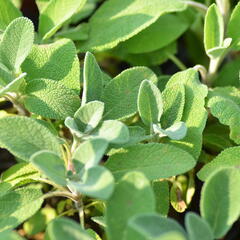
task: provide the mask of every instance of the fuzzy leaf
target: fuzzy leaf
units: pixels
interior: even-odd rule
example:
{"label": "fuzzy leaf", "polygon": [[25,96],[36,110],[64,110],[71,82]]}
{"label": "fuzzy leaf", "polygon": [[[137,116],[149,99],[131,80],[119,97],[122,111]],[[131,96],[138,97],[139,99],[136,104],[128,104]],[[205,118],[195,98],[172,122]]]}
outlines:
{"label": "fuzzy leaf", "polygon": [[151,128],[153,123],[157,124],[160,120],[163,110],[163,105],[161,92],[159,90],[154,84],[147,80],[144,80],[141,84],[139,90],[137,104],[138,104],[138,108],[139,114],[141,118],[145,125],[149,126]]}
{"label": "fuzzy leaf", "polygon": [[240,143],[240,128],[238,123],[240,119],[240,92],[237,88],[231,87],[226,87],[224,88],[216,88],[212,91],[209,92],[209,94],[208,98],[209,98],[207,106],[209,107],[212,114],[214,116],[219,119],[221,123],[230,127],[230,138],[238,144]]}
{"label": "fuzzy leaf", "polygon": [[21,188],[14,191],[9,192],[4,195],[0,196],[0,232],[14,228],[21,224],[24,221],[29,218],[35,213],[36,213],[41,206],[43,201],[41,197],[43,195],[42,194],[41,190],[35,187],[24,187],[26,188]]}
{"label": "fuzzy leaf", "polygon": [[84,70],[83,76],[84,74],[83,87],[82,106],[88,102],[101,99],[103,88],[103,79],[101,70],[94,56],[89,52],[87,52],[85,57],[84,64]]}
{"label": "fuzzy leaf", "polygon": [[201,214],[203,218],[205,218],[211,227],[214,233],[214,237],[218,239],[224,236],[231,227],[234,222],[239,218],[240,212],[240,204],[239,206],[240,198],[239,186],[240,178],[240,173],[239,169],[233,168],[223,168],[209,176],[206,181],[203,187],[202,192],[200,206]]}
{"label": "fuzzy leaf", "polygon": [[25,240],[25,238],[23,238],[15,232],[13,231],[3,231],[5,232],[1,232],[0,235],[0,239],[5,240],[5,239],[10,240]]}
{"label": "fuzzy leaf", "polygon": [[202,133],[206,123],[207,116],[207,112],[205,108],[204,109],[205,103],[205,97],[207,96],[208,90],[206,86],[200,83],[198,73],[195,69],[190,68],[190,69],[177,73],[171,77],[167,84],[167,88],[175,85],[176,84],[180,84],[184,86],[185,90],[185,103],[184,107],[183,114],[181,121],[185,122],[188,130],[186,136],[183,140],[177,141],[171,141],[171,143],[187,151],[194,156],[195,160],[199,157],[202,146]]}
{"label": "fuzzy leaf", "polygon": [[69,116],[73,116],[75,112],[76,112],[80,105],[80,100],[78,94],[74,91],[66,87],[58,81],[47,79],[36,79],[29,82],[26,87],[26,93],[27,95],[24,100],[24,104],[29,111],[44,117],[54,119],[64,119]]}
{"label": "fuzzy leaf", "polygon": [[129,141],[129,132],[127,126],[121,122],[116,120],[107,120],[103,122],[93,134],[93,135],[104,139],[110,143],[117,144],[123,144]]}
{"label": "fuzzy leaf", "polygon": [[[107,49],[112,48],[116,46],[120,43],[132,37],[143,30],[148,27],[155,22],[162,15],[169,12],[182,11],[186,8],[186,4],[182,1],[178,0],[152,0],[150,4],[148,0],[137,0],[133,2],[132,0],[116,1],[118,0],[111,0],[104,3],[96,12],[90,20],[90,27],[89,40],[81,45],[81,50],[96,50],[101,51]],[[126,22],[130,23],[132,24],[126,24]]]}
{"label": "fuzzy leaf", "polygon": [[0,61],[0,88],[6,86],[8,84],[14,79],[11,73],[6,66],[4,66]]}
{"label": "fuzzy leaf", "polygon": [[5,30],[6,27],[16,18],[21,17],[22,14],[21,13],[18,8],[15,7],[11,0],[0,0],[1,11],[0,12],[0,30]]}
{"label": "fuzzy leaf", "polygon": [[102,99],[105,104],[105,110],[104,119],[121,119],[129,117],[133,115],[137,112],[137,99],[140,86],[141,82],[146,79],[154,83],[158,82],[155,74],[149,69],[145,67],[135,67],[124,71],[113,79],[108,83],[104,90]]}
{"label": "fuzzy leaf", "polygon": [[118,179],[123,176],[127,172],[135,170],[140,171],[146,175],[150,180],[153,180],[161,178],[166,178],[180,174],[186,172],[194,167],[195,161],[191,155],[184,151],[168,144],[153,143],[151,144],[140,144],[126,148],[123,152],[115,154],[110,157],[105,165],[109,170],[111,170],[116,179]]}
{"label": "fuzzy leaf", "polygon": [[184,85],[180,84],[176,84],[166,88],[165,89],[162,93],[163,103],[163,114],[161,118],[161,124],[163,128],[166,128],[171,126],[175,123],[181,121],[183,114],[185,102],[185,90]]}
{"label": "fuzzy leaf", "polygon": [[77,172],[84,168],[90,168],[98,165],[104,155],[105,151],[106,151],[108,146],[108,142],[106,140],[99,138],[95,138],[97,139],[90,139],[86,141],[79,145],[79,146],[74,152],[72,158]]}
{"label": "fuzzy leaf", "polygon": [[76,193],[80,193],[94,198],[97,198],[105,200],[109,198],[111,195],[114,189],[114,179],[110,171],[109,171],[105,168],[102,166],[96,166],[89,168],[85,169],[82,173],[82,177],[81,181],[68,180],[67,185],[71,190],[72,191]]}
{"label": "fuzzy leaf", "polygon": [[132,217],[137,214],[144,213],[149,213],[154,212],[155,207],[155,203],[154,194],[152,190],[149,182],[145,176],[141,173],[137,172],[128,172],[119,182],[116,186],[113,194],[107,202],[106,207],[106,213],[107,233],[109,240],[122,240],[127,227],[128,220]]}
{"label": "fuzzy leaf", "polygon": [[222,168],[229,167],[239,167],[240,165],[240,147],[231,147],[233,148],[229,148],[223,151],[215,158],[212,161],[205,165],[204,166],[197,174],[199,178],[203,181],[205,181],[213,172]]}
{"label": "fuzzy leaf", "polygon": [[80,90],[80,70],[79,61],[76,53],[76,49],[73,42],[67,39],[62,39],[50,44],[38,45],[34,45],[29,55],[25,61],[22,66],[22,70],[28,73],[26,80],[30,82],[32,80],[41,78],[57,80],[67,87],[74,90],[79,94]]}
{"label": "fuzzy leaf", "polygon": [[60,145],[56,136],[55,136],[44,126],[40,124],[35,120],[30,118],[17,116],[10,116],[8,117],[0,118],[0,146],[9,150],[13,154],[18,157],[28,162],[31,156],[31,155],[41,150],[49,150],[61,155]]}
{"label": "fuzzy leaf", "polygon": [[171,14],[167,14],[162,16],[154,23],[147,28],[125,42],[123,42],[122,47],[126,48],[128,52],[134,54],[151,52],[161,48],[165,47],[173,42],[187,30],[188,24],[184,19],[179,16]]}
{"label": "fuzzy leaf", "polygon": [[140,214],[133,217],[129,220],[126,234],[124,240],[131,240],[135,239],[142,240],[147,240],[151,239],[156,240],[161,239],[160,237],[165,235],[167,233],[176,232],[181,234],[185,237],[185,232],[183,228],[175,221],[174,220],[163,217],[157,214],[153,214],[147,213],[149,214]]}
{"label": "fuzzy leaf", "polygon": [[205,19],[204,30],[204,44],[206,52],[212,49],[217,47],[221,47],[223,45],[224,35],[224,24],[223,17],[220,12],[216,4],[212,4],[208,9]]}
{"label": "fuzzy leaf", "polygon": [[227,31],[227,35],[232,38],[234,42],[238,43],[240,39],[240,31],[238,25],[239,27],[240,17],[240,1],[235,7],[232,13],[228,24]]}
{"label": "fuzzy leaf", "polygon": [[94,240],[88,233],[86,230],[82,229],[82,227],[77,223],[69,218],[61,217],[62,218],[57,218],[52,221],[48,224],[46,233],[47,237],[47,239],[56,240],[67,240],[65,239],[72,240],[80,239],[83,240]]}
{"label": "fuzzy leaf", "polygon": [[3,64],[10,70],[12,70],[18,73],[21,65],[30,52],[31,49],[33,44],[34,38],[34,27],[32,22],[28,19],[24,17],[20,17],[11,22],[6,29],[2,37],[0,48],[0,59]]}
{"label": "fuzzy leaf", "polygon": [[44,150],[36,153],[31,156],[30,162],[42,173],[50,180],[59,185],[65,186],[66,184],[66,170],[64,162],[56,153],[49,151]]}
{"label": "fuzzy leaf", "polygon": [[49,38],[69,19],[73,16],[77,9],[81,7],[83,7],[86,2],[86,0],[68,0],[67,2],[64,0],[51,0],[50,2],[41,12],[39,20],[39,32],[43,39],[45,40]]}
{"label": "fuzzy leaf", "polygon": [[188,238],[192,240],[214,240],[213,232],[212,231],[209,225],[206,221],[206,220],[202,218],[196,214],[191,212],[189,212],[185,217],[185,223],[186,229],[188,233]]}

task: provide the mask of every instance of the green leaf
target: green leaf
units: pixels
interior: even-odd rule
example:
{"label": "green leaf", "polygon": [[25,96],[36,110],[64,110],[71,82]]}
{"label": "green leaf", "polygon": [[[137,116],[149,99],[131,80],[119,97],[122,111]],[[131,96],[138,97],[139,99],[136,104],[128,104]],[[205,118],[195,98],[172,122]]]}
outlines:
{"label": "green leaf", "polygon": [[104,119],[123,119],[129,117],[133,115],[137,112],[137,102],[138,94],[141,82],[146,79],[154,83],[158,82],[155,74],[149,69],[145,67],[134,67],[136,68],[131,68],[124,71],[109,82],[105,88],[103,94],[102,100],[105,104],[105,110]]}
{"label": "green leaf", "polygon": [[106,140],[99,138],[95,138],[97,139],[90,139],[86,141],[79,145],[79,146],[73,153],[72,159],[77,172],[84,168],[90,168],[96,166],[97,166],[103,157],[108,146],[108,142]]}
{"label": "green leaf", "polygon": [[231,147],[233,148],[229,148],[223,151],[215,158],[210,162],[203,167],[198,173],[197,176],[203,181],[205,181],[213,172],[222,168],[229,167],[239,167],[240,165],[240,147]]}
{"label": "green leaf", "polygon": [[139,90],[137,104],[138,104],[138,108],[139,114],[144,124],[152,128],[152,124],[157,123],[159,122],[163,111],[163,105],[161,93],[157,87],[154,84],[147,80],[144,80],[141,84]]}
{"label": "green leaf", "polygon": [[[104,3],[96,12],[90,20],[89,24],[90,26],[89,40],[85,42],[81,45],[81,50],[95,50],[100,51],[115,47],[121,42],[125,41],[130,38],[137,34],[155,22],[162,15],[169,12],[182,11],[186,8],[186,4],[182,1],[177,0],[171,0],[167,1],[163,0],[152,0],[150,4],[148,0],[138,0],[133,2],[130,0],[119,1],[111,0]],[[132,24],[126,24],[127,22]]]}
{"label": "green leaf", "polygon": [[9,70],[14,71],[18,73],[21,65],[30,52],[31,49],[33,44],[34,38],[34,27],[32,22],[28,19],[24,17],[20,17],[11,22],[6,29],[2,37],[0,48],[0,57],[1,61]]}
{"label": "green leaf", "polygon": [[236,88],[232,87],[228,87],[222,88],[218,87],[220,88],[215,88],[214,90],[209,92],[209,96],[208,97],[209,99],[207,105],[210,109],[211,114],[217,118],[220,122],[221,123],[230,127],[230,138],[235,142],[238,144],[240,143],[240,128],[238,123],[240,118],[240,91]]}
{"label": "green leaf", "polygon": [[102,102],[96,101],[92,101],[80,107],[74,115],[74,118],[68,117],[65,120],[65,124],[70,130],[73,135],[75,135],[80,138],[82,137],[84,133],[88,133],[95,129],[97,127],[101,120],[103,115],[104,109],[104,105]]}
{"label": "green leaf", "polygon": [[123,144],[129,141],[129,132],[127,126],[121,122],[116,120],[106,120],[99,126],[93,134],[93,136],[99,137],[104,139],[110,143],[117,144]]}
{"label": "green leaf", "polygon": [[163,216],[167,216],[168,215],[169,207],[169,186],[168,181],[166,181],[156,180],[152,182],[152,187],[154,191],[156,202],[156,211]]}
{"label": "green leaf", "polygon": [[215,87],[219,86],[217,87],[231,86],[240,87],[239,75],[240,57],[237,57],[237,58],[231,61],[225,63],[222,67],[218,73],[218,74],[214,80],[213,84]]}
{"label": "green leaf", "polygon": [[66,186],[66,168],[64,162],[64,160],[59,157],[60,156],[55,153],[50,151],[43,150],[36,153],[31,156],[30,161],[34,166],[50,180],[57,184],[62,186]]}
{"label": "green leaf", "polygon": [[66,87],[61,83],[57,81],[48,79],[36,79],[29,82],[26,87],[26,94],[24,101],[25,106],[29,111],[44,117],[54,119],[64,119],[69,116],[73,116],[75,112],[76,112],[80,105],[80,100],[78,94],[74,91]]}
{"label": "green leaf", "polygon": [[25,238],[23,238],[15,232],[13,231],[3,231],[5,232],[1,232],[0,235],[0,239],[3,240],[7,240],[5,239],[10,240],[25,240]]}
{"label": "green leaf", "polygon": [[34,45],[29,55],[26,59],[22,66],[22,70],[28,74],[26,80],[30,82],[32,80],[42,78],[48,79],[52,79],[60,82],[67,87],[76,91],[78,95],[80,91],[80,69],[79,62],[74,44],[71,40],[67,39],[62,39],[50,44],[38,45]]}
{"label": "green leaf", "polygon": [[166,128],[171,126],[175,123],[181,121],[183,114],[185,103],[185,88],[183,84],[175,84],[171,86],[166,88],[165,89],[162,93],[163,103],[163,114],[161,118],[161,124],[163,128]]}
{"label": "green leaf", "polygon": [[185,223],[186,229],[188,233],[188,238],[192,240],[214,240],[213,232],[212,231],[209,225],[206,221],[206,220],[202,218],[196,214],[191,212],[188,212],[185,218]]}
{"label": "green leaf", "polygon": [[208,51],[212,49],[217,47],[221,47],[223,45],[224,35],[224,24],[223,17],[220,12],[216,4],[212,4],[208,9],[207,13],[205,17],[204,32],[204,44],[206,52],[208,53]]}
{"label": "green leaf", "polygon": [[1,175],[1,179],[3,182],[10,183],[12,187],[17,186],[15,185],[19,186],[22,182],[27,183],[31,181],[32,181],[32,179],[38,178],[40,174],[36,168],[31,165],[33,164],[25,163],[18,163],[9,168]]}
{"label": "green leaf", "polygon": [[142,173],[136,172],[128,172],[119,182],[116,186],[113,194],[106,204],[106,212],[107,234],[109,240],[122,240],[127,227],[128,220],[137,214],[144,213],[149,213],[154,212],[155,207],[155,203],[154,194],[151,188],[150,184],[148,180]]}
{"label": "green leaf", "polygon": [[164,130],[165,129],[161,129],[158,125],[154,125],[153,128],[155,133],[158,134],[159,134],[160,137],[164,137],[166,136],[173,140],[180,140],[186,136],[187,132],[187,128],[184,122],[177,122],[168,128]]}
{"label": "green leaf", "polygon": [[13,80],[11,82],[1,89],[0,90],[0,97],[1,97],[7,94],[7,93],[14,92],[18,92],[20,88],[25,81],[24,80],[25,75],[26,77],[26,73],[21,74],[20,76]]}
{"label": "green leaf", "polygon": [[134,54],[150,52],[155,51],[161,48],[165,47],[173,42],[187,30],[188,24],[184,19],[179,16],[171,14],[167,14],[162,16],[154,23],[147,28],[128,40],[122,43],[122,47],[126,48],[128,52]]}
{"label": "green leaf", "polygon": [[239,218],[240,212],[240,204],[239,206],[240,198],[239,186],[240,178],[240,174],[239,169],[231,168],[225,168],[215,172],[208,177],[203,187],[202,192],[200,206],[201,214],[203,218],[205,218],[211,227],[214,233],[214,238],[220,238],[224,236],[231,227],[234,222]]}
{"label": "green leaf", "polygon": [[116,179],[118,179],[123,176],[127,172],[135,170],[140,171],[146,175],[150,180],[153,180],[161,178],[166,178],[180,174],[184,173],[193,168],[195,164],[195,161],[191,155],[184,151],[168,144],[152,143],[150,144],[140,144],[124,149],[124,151],[110,156],[105,166],[110,170],[111,170]]}
{"label": "green leaf", "polygon": [[15,7],[11,0],[0,0],[1,11],[0,14],[0,30],[5,30],[6,27],[16,18],[21,17],[22,14],[21,13],[18,8]]}
{"label": "green leaf", "polygon": [[0,61],[0,88],[5,86],[10,83],[13,79],[13,77],[11,73],[7,68],[8,67],[4,66]]}
{"label": "green leaf", "polygon": [[90,219],[99,225],[105,228],[106,228],[106,222],[104,217],[102,216],[95,216],[97,217],[93,217]]}
{"label": "green leaf", "polygon": [[69,19],[73,16],[77,9],[81,7],[83,7],[86,2],[86,0],[68,0],[67,2],[64,0],[51,0],[41,12],[39,20],[39,32],[43,39],[45,40],[49,38]]}
{"label": "green leaf", "polygon": [[27,219],[31,217],[41,206],[43,201],[42,198],[42,194],[41,190],[35,187],[24,187],[26,188],[21,188],[14,191],[8,192],[4,195],[0,196],[0,232],[11,229],[15,228]]}
{"label": "green leaf", "polygon": [[114,189],[114,179],[110,171],[109,171],[105,168],[102,166],[95,166],[90,168],[84,169],[82,173],[81,174],[82,176],[80,181],[68,180],[67,183],[68,188],[73,192],[82,194],[95,198],[103,199],[104,200],[108,199],[111,195]]}
{"label": "green leaf", "polygon": [[65,239],[72,240],[80,239],[83,240],[93,240],[92,236],[91,238],[90,236],[86,230],[82,229],[82,227],[77,223],[69,218],[61,217],[62,218],[57,218],[49,223],[47,229],[46,234],[48,238],[48,239],[55,240],[67,240]]}
{"label": "green leaf", "polygon": [[238,3],[235,7],[231,15],[227,28],[227,36],[231,37],[233,40],[233,42],[238,43],[240,39],[240,31],[238,25],[239,27],[240,15],[240,3]]}
{"label": "green leaf", "polygon": [[200,83],[198,73],[195,69],[191,68],[184,71],[177,73],[171,77],[167,84],[167,88],[175,85],[176,84],[180,84],[184,86],[185,90],[185,103],[184,107],[183,114],[181,121],[185,122],[188,130],[186,137],[182,140],[178,141],[172,140],[171,143],[187,151],[194,156],[195,159],[198,159],[202,146],[202,133],[206,123],[207,116],[207,112],[205,108],[204,109],[205,103],[205,97],[207,96],[208,90],[206,86]]}
{"label": "green leaf", "polygon": [[157,214],[152,213],[148,213],[146,214],[139,214],[131,218],[128,223],[128,226],[126,234],[124,240],[131,240],[135,239],[142,240],[149,240],[151,239],[156,240],[161,239],[160,237],[165,235],[167,233],[176,232],[181,234],[184,236],[186,235],[184,229],[175,221],[174,220],[163,217]]}
{"label": "green leaf", "polygon": [[88,102],[101,99],[103,88],[103,82],[102,73],[100,68],[94,56],[89,52],[87,52],[85,57],[83,75],[84,75],[83,88],[82,102],[82,106]]}
{"label": "green leaf", "polygon": [[13,154],[18,157],[28,162],[31,156],[31,155],[41,150],[49,150],[61,155],[61,150],[59,142],[57,137],[52,134],[46,127],[40,124],[35,120],[30,118],[17,116],[7,116],[9,117],[0,118],[0,146],[9,150]]}

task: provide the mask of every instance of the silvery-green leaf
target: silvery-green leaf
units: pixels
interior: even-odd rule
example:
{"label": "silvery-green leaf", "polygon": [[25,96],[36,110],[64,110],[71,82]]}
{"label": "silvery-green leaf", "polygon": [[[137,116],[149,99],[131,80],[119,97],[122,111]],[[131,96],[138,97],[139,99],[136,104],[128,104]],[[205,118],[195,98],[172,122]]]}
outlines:
{"label": "silvery-green leaf", "polygon": [[4,66],[0,61],[0,87],[3,87],[10,83],[14,78],[10,71],[8,70],[6,66]]}
{"label": "silvery-green leaf", "polygon": [[113,191],[114,187],[114,179],[110,171],[105,168],[106,167],[100,166],[95,166],[90,168],[84,169],[83,170],[81,174],[81,181],[76,181],[68,179],[67,181],[67,185],[71,190],[72,191],[76,193],[80,193],[86,195],[90,197],[97,198],[105,200],[109,198],[111,195]]}
{"label": "silvery-green leaf", "polygon": [[78,173],[84,166],[85,169],[93,167],[97,165],[101,160],[108,146],[108,142],[106,140],[99,138],[95,138],[97,139],[90,139],[86,141],[79,145],[79,147],[73,152],[73,156],[72,157],[75,168],[75,169]]}

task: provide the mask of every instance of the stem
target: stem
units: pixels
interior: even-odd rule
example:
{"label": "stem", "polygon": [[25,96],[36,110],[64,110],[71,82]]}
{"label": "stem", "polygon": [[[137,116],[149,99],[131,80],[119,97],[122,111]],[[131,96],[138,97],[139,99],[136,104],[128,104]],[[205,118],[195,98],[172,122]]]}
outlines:
{"label": "stem", "polygon": [[82,228],[85,229],[85,225],[84,212],[84,205],[82,199],[81,199],[79,203],[80,203],[80,207],[79,205],[77,206],[79,211],[79,215],[80,223]]}
{"label": "stem", "polygon": [[207,73],[208,75],[206,68],[204,66],[200,65],[197,65],[193,67],[195,68],[193,69],[197,69],[195,70],[199,71],[200,74],[202,79],[202,82],[207,85]]}
{"label": "stem", "polygon": [[54,192],[50,192],[43,195],[43,199],[45,199],[55,197],[64,197],[69,198],[75,202],[78,202],[79,200],[79,196],[77,196],[69,192],[65,191],[56,191]]}
{"label": "stem", "polygon": [[171,54],[168,54],[169,59],[181,70],[182,70],[182,71],[187,69],[187,68],[183,62],[175,56]]}
{"label": "stem", "polygon": [[224,58],[222,57],[221,57],[214,59],[210,59],[209,69],[208,72],[207,77],[207,81],[206,81],[208,86],[210,87],[211,86],[213,82],[219,67],[221,63]]}
{"label": "stem", "polygon": [[54,187],[58,189],[65,190],[67,190],[65,188],[50,181],[46,179],[42,178],[33,178],[33,180],[39,181],[45,183]]}
{"label": "stem", "polygon": [[199,10],[205,14],[207,12],[208,8],[206,5],[196,2],[192,1],[185,1],[186,5],[187,3],[188,5],[193,7]]}

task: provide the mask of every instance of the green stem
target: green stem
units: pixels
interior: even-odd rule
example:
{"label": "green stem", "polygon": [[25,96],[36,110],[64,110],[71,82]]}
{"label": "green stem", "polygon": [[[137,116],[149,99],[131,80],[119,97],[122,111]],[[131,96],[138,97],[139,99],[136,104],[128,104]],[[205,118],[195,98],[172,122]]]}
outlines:
{"label": "green stem", "polygon": [[171,54],[168,55],[168,56],[171,61],[181,70],[182,70],[182,71],[187,69],[187,68],[183,62],[175,56]]}
{"label": "green stem", "polygon": [[202,13],[203,11],[204,15],[207,11],[208,7],[206,5],[193,1],[185,1],[185,3],[192,7],[197,8],[195,9],[201,10]]}
{"label": "green stem", "polygon": [[45,199],[55,197],[63,197],[68,198],[74,201],[74,202],[78,202],[79,200],[79,196],[77,196],[71,193],[72,192],[62,191],[53,191],[55,192],[50,192],[43,195],[43,199]]}
{"label": "green stem", "polygon": [[80,203],[81,205],[79,209],[79,215],[80,223],[82,228],[85,229],[85,225],[84,212],[84,207],[82,199],[81,198]]}

